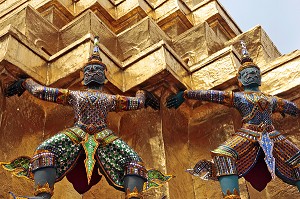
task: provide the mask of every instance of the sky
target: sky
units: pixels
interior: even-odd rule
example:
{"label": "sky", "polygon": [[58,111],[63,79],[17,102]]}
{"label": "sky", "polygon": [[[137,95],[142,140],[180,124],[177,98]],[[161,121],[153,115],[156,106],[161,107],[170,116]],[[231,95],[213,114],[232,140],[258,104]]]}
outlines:
{"label": "sky", "polygon": [[219,0],[227,12],[232,18],[244,33],[257,25],[261,25],[275,45],[282,54],[287,54],[295,50],[300,50],[300,0],[232,0]]}

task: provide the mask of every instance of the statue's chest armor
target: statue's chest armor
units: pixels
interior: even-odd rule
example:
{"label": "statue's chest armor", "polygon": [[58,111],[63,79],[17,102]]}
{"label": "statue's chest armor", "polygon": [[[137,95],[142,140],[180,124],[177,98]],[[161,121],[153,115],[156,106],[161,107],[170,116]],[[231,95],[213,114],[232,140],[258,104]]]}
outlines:
{"label": "statue's chest armor", "polygon": [[82,109],[91,108],[95,109],[100,110],[108,106],[109,105],[109,101],[107,97],[107,96],[102,93],[96,92],[80,92],[76,97],[75,102],[76,100],[76,104],[80,106]]}
{"label": "statue's chest armor", "polygon": [[73,103],[72,101],[73,106],[76,116],[80,121],[89,123],[92,122],[97,122],[106,118],[109,110],[110,104],[109,98],[104,94],[99,92],[82,91],[78,91],[74,96]]}
{"label": "statue's chest armor", "polygon": [[256,94],[258,93],[253,94],[249,94],[245,93],[245,97],[249,105],[253,105],[253,107],[257,107],[258,108],[260,112],[262,112],[266,111],[271,108],[271,99],[262,93]]}
{"label": "statue's chest armor", "polygon": [[243,116],[243,121],[247,123],[249,122],[255,124],[259,124],[263,122],[264,123],[271,124],[272,122],[271,115],[272,117],[272,98],[267,96],[262,93],[245,93],[244,96],[243,107],[244,105],[244,110],[242,114]]}

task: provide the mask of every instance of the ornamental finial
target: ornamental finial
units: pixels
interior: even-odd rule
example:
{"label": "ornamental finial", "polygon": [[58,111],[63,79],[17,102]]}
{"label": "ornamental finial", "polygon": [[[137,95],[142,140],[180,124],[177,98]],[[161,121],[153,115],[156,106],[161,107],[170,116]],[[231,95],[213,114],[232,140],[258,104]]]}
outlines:
{"label": "ornamental finial", "polygon": [[91,56],[89,57],[89,61],[93,60],[94,58],[94,60],[98,60],[102,62],[102,60],[100,56],[100,52],[99,41],[99,36],[95,36],[94,41],[93,51]]}
{"label": "ornamental finial", "polygon": [[239,69],[239,71],[240,71],[246,68],[251,67],[255,67],[259,69],[259,67],[254,63],[252,58],[251,58],[247,49],[246,44],[242,39],[240,42],[242,49],[241,54],[242,52],[241,65]]}
{"label": "ornamental finial", "polygon": [[91,56],[88,58],[88,62],[84,65],[86,66],[92,64],[99,64],[105,67],[106,70],[106,67],[104,63],[103,64],[102,59],[100,55],[99,37],[100,36],[95,36],[94,38],[93,49]]}
{"label": "ornamental finial", "polygon": [[240,42],[241,43],[242,51],[242,57],[241,64],[244,64],[246,62],[252,62],[253,64],[253,61],[249,54],[247,49],[246,44],[242,39]]}

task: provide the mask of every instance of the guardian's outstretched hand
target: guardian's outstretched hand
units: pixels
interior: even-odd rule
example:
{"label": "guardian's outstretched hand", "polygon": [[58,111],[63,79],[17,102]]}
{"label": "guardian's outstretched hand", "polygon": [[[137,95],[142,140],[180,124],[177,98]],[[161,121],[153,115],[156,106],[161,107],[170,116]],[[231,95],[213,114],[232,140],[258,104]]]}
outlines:
{"label": "guardian's outstretched hand", "polygon": [[148,91],[144,90],[143,90],[145,93],[145,98],[146,96],[145,103],[145,108],[147,108],[149,106],[155,110],[159,110],[160,108],[160,103],[158,99],[155,95]]}
{"label": "guardian's outstretched hand", "polygon": [[166,103],[166,107],[169,108],[173,108],[177,109],[185,100],[184,95],[184,91],[179,91],[177,94],[173,95],[171,95],[167,98]]}
{"label": "guardian's outstretched hand", "polygon": [[25,91],[26,90],[22,85],[25,80],[26,79],[20,79],[13,82],[13,83],[8,86],[5,90],[5,95],[6,97],[10,97],[16,95],[21,96]]}

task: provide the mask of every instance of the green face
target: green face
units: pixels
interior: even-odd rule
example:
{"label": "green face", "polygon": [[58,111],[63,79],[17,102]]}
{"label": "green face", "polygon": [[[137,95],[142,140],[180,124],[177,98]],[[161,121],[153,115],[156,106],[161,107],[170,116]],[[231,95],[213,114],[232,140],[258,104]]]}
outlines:
{"label": "green face", "polygon": [[248,67],[239,72],[239,76],[238,79],[244,87],[245,86],[252,86],[250,85],[256,86],[260,86],[261,84],[261,77],[260,70],[258,68],[254,67]]}

